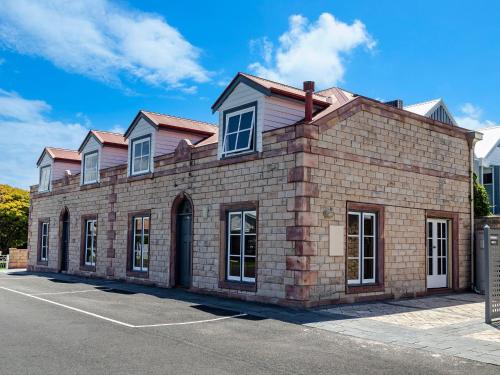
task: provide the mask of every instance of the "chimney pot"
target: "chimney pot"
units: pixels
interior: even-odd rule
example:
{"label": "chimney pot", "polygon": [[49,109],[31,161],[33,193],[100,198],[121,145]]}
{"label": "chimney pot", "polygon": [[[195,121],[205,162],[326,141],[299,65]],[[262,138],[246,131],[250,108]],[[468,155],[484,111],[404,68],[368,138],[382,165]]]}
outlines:
{"label": "chimney pot", "polygon": [[305,92],[305,121],[307,122],[311,122],[312,120],[313,106],[313,98],[314,88],[315,84],[314,81],[304,81],[303,84],[303,89]]}

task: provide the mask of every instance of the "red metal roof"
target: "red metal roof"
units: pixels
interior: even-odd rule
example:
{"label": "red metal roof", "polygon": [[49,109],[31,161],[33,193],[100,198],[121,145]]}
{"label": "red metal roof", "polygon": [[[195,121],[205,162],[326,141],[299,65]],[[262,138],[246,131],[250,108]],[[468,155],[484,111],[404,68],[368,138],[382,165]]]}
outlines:
{"label": "red metal roof", "polygon": [[157,113],[141,110],[141,113],[153,122],[156,126],[169,128],[181,130],[189,132],[193,132],[208,135],[212,135],[216,133],[218,129],[216,125],[204,122],[168,115]]}
{"label": "red metal roof", "polygon": [[36,164],[39,165],[46,151],[53,160],[57,160],[77,163],[81,163],[81,158],[78,152],[79,151],[52,147],[46,147],[43,151]]}
{"label": "red metal roof", "polygon": [[125,147],[128,145],[128,140],[125,139],[123,134],[116,133],[110,132],[105,131],[91,130],[91,133],[98,139],[101,144],[106,145],[114,146]]}

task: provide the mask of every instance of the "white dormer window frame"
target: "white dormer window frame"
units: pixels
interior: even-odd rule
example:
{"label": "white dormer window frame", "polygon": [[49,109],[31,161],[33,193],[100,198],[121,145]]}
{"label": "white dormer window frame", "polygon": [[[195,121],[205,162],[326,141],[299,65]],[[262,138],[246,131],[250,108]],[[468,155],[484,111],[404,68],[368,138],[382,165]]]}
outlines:
{"label": "white dormer window frame", "polygon": [[255,151],[256,143],[256,128],[257,106],[257,101],[246,105],[230,109],[223,112],[223,124],[222,147],[221,157],[227,157]]}
{"label": "white dormer window frame", "polygon": [[82,184],[88,184],[97,183],[99,180],[99,153],[97,150],[91,152],[85,153],[83,157],[82,176]]}
{"label": "white dormer window frame", "polygon": [[[131,141],[131,146],[130,165],[130,175],[132,176],[144,174],[151,172],[151,153],[152,139],[151,135],[148,135],[136,138]],[[148,145],[146,150],[145,145]]]}
{"label": "white dormer window frame", "polygon": [[50,191],[51,173],[51,165],[40,166],[39,187],[38,191],[41,192],[46,192]]}

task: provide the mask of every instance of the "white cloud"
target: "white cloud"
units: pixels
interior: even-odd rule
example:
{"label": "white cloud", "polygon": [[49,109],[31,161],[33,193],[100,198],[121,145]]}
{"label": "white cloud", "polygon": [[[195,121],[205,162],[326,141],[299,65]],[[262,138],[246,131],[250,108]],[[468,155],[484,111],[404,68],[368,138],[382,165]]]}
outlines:
{"label": "white cloud", "polygon": [[486,120],[482,119],[483,111],[481,108],[474,105],[470,103],[466,103],[461,106],[460,110],[462,114],[461,116],[455,116],[455,119],[458,125],[461,127],[472,130],[495,126],[494,122],[490,120]]}
{"label": "white cloud", "polygon": [[274,80],[298,86],[305,80],[314,80],[320,88],[334,85],[343,79],[345,71],[345,56],[356,48],[362,46],[372,50],[376,44],[361,21],[355,20],[351,25],[338,20],[331,13],[323,13],[314,23],[301,15],[294,15],[289,18],[289,29],[279,37],[279,44],[275,52],[272,44],[266,37],[250,43],[252,48],[259,46],[264,62],[254,62],[248,67],[258,75]]}
{"label": "white cloud", "polygon": [[126,128],[125,128],[120,125],[115,125],[108,131],[115,133],[124,134],[126,132]]}
{"label": "white cloud", "polygon": [[45,101],[25,99],[16,93],[0,89],[0,183],[5,183],[27,189],[31,185],[37,183],[37,176],[36,161],[45,146],[50,146],[77,149],[89,130],[79,123],[66,123],[48,118],[51,108]]}
{"label": "white cloud", "polygon": [[58,67],[67,71],[80,74],[115,85],[120,85],[124,77],[134,80],[140,80],[148,84],[173,88],[184,87],[187,83],[208,81],[210,74],[199,64],[200,50],[187,41],[180,32],[166,22],[161,16],[125,8],[106,0],[65,1],[59,0],[43,0],[39,1],[19,0],[3,0],[0,15],[0,44],[24,54],[39,56],[48,60]]}

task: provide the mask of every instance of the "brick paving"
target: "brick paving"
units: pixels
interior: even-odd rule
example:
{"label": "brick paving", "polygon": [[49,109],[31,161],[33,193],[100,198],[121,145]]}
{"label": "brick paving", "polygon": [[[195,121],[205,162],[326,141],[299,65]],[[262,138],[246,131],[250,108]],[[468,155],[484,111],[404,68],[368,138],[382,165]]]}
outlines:
{"label": "brick paving", "polygon": [[469,293],[442,296],[426,297],[416,299],[378,302],[340,306],[326,309],[319,311],[327,320],[306,325],[364,339],[393,344],[429,351],[439,355],[449,355],[493,364],[500,365],[500,321],[491,325],[484,324],[484,298],[480,295]]}

